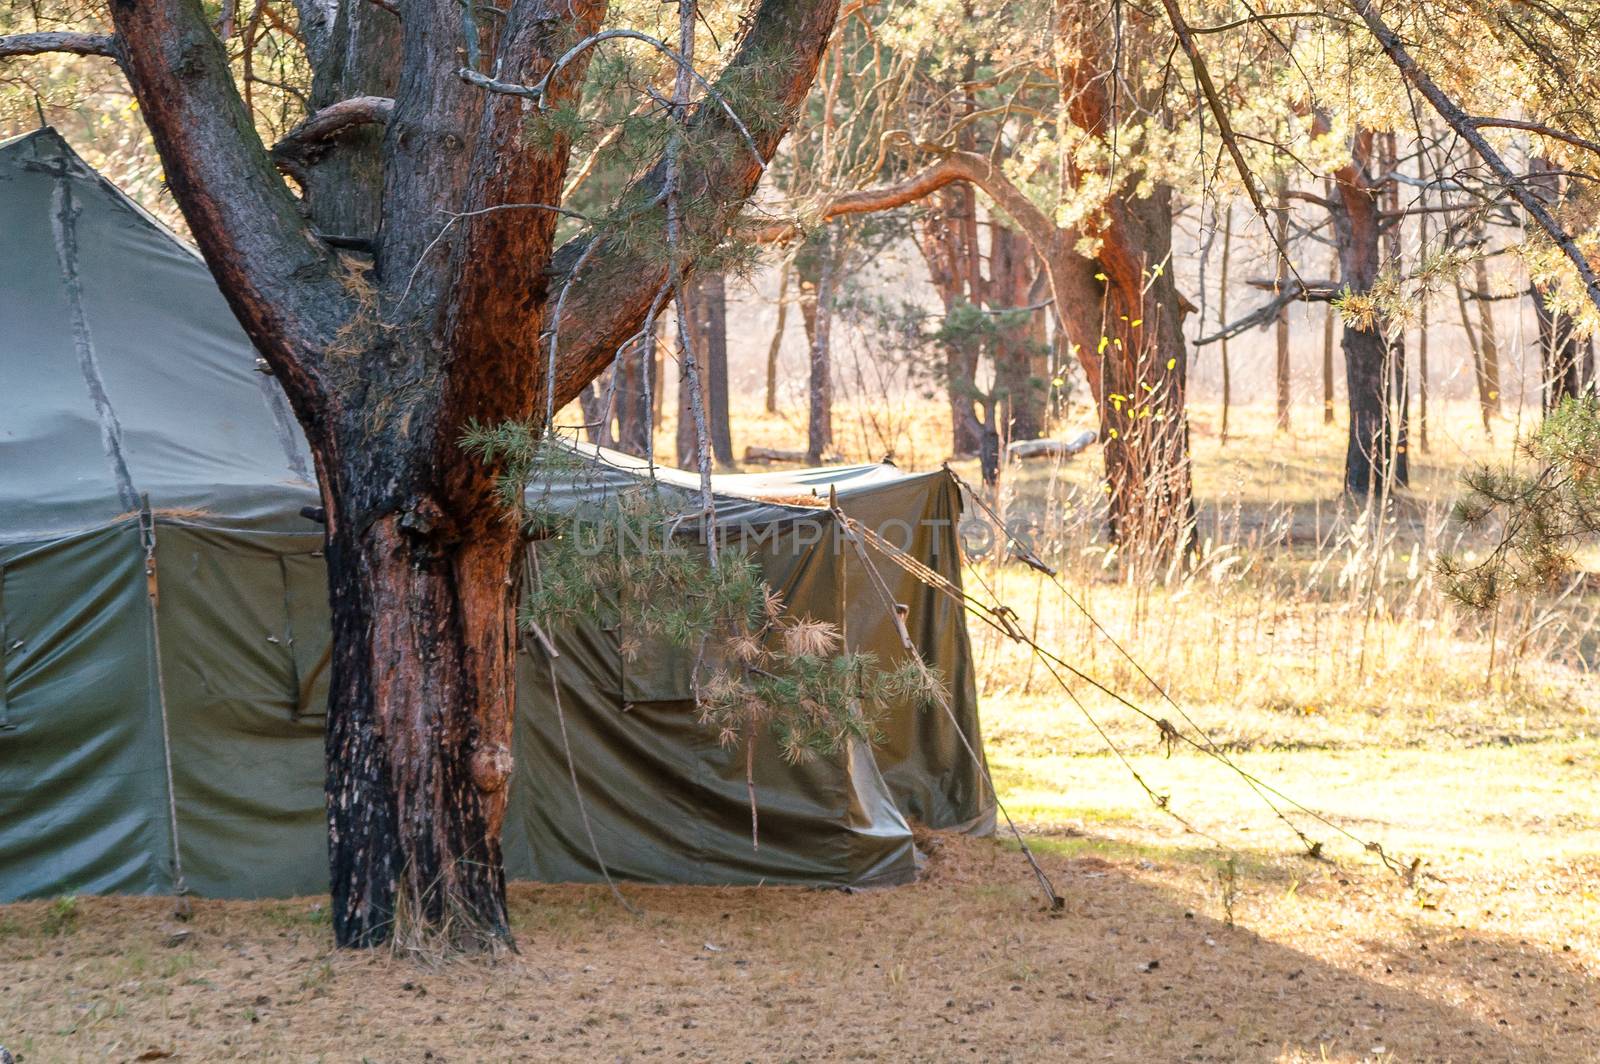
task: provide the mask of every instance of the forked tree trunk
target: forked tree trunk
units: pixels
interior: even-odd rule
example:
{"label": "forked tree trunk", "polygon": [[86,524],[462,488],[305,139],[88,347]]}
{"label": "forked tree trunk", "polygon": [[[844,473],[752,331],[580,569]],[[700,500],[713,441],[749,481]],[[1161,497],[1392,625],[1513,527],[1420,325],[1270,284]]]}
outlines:
{"label": "forked tree trunk", "polygon": [[[315,457],[325,508],[333,645],[326,779],[334,934],[339,946],[369,946],[404,930],[465,945],[508,933],[499,838],[507,800],[514,687],[514,593],[520,529],[498,509],[494,469],[460,446],[467,425],[542,420],[547,405],[570,402],[628,346],[671,275],[659,241],[598,231],[555,247],[555,213],[501,207],[560,204],[570,145],[561,130],[530,138],[536,108],[523,96],[492,93],[460,76],[465,63],[524,86],[541,84],[557,58],[601,28],[606,6],[596,0],[512,0],[466,34],[460,5],[446,0],[407,0],[402,16],[358,0],[297,5],[315,102],[355,121],[315,135],[289,153],[269,156],[245,110],[228,56],[199,0],[141,0],[111,5],[119,55],[175,197],[224,296],[288,395]],[[683,219],[685,248],[716,246],[749,196],[806,96],[837,18],[838,0],[759,0],[723,73],[723,98],[734,85],[756,119],[739,128],[715,105],[698,105],[685,123],[684,181],[697,207]],[[577,106],[588,50],[549,80],[543,101],[557,110]],[[660,203],[666,167],[645,170],[622,195],[625,203]],[[546,325],[559,341],[552,395],[545,385]],[[556,288],[572,282],[560,326],[551,319]],[[296,171],[303,199],[274,170]],[[633,224],[659,226],[659,211]]]}

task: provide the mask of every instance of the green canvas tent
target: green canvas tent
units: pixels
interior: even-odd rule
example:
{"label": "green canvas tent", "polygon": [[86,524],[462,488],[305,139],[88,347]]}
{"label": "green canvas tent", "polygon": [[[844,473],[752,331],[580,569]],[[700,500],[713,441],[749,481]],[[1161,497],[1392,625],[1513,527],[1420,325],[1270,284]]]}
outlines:
{"label": "green canvas tent", "polygon": [[[48,128],[0,145],[0,897],[0,901],[73,892],[195,893],[233,897],[285,896],[326,890],[322,744],[329,641],[321,529],[301,512],[320,503],[306,447],[275,380],[257,371],[255,355],[198,257],[81,160]],[[596,851],[614,875],[651,882],[855,885],[902,883],[916,874],[909,822],[979,832],[992,829],[993,803],[956,727],[981,751],[969,646],[960,610],[895,567],[882,567],[923,654],[949,679],[956,717],[888,706],[883,744],[799,766],[785,764],[769,740],[757,746],[762,845],[751,848],[742,756],[695,722],[684,655],[662,646],[624,661],[617,632],[582,626],[558,634],[553,677],[541,656],[522,655],[514,745],[516,772],[504,848],[511,877],[587,881],[599,876]],[[742,538],[793,609],[844,624],[853,643],[891,657],[898,642],[879,602],[847,590],[867,587],[858,559],[838,541],[829,511],[792,502],[837,487],[841,508],[957,580],[959,495],[946,473],[906,476],[885,465],[719,478],[718,513],[725,534]],[[635,459],[589,449],[581,471],[542,491],[544,505],[571,506],[640,480]],[[585,831],[549,689],[557,683],[593,846]],[[692,478],[663,469],[660,482],[694,510]]]}

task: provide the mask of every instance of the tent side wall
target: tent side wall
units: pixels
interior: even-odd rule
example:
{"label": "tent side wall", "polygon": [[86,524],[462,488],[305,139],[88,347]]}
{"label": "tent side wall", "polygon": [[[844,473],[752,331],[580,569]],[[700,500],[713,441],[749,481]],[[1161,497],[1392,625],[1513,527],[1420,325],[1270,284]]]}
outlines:
{"label": "tent side wall", "polygon": [[0,547],[0,825],[0,901],[83,893],[169,893],[175,888],[167,779],[153,650],[153,633],[139,526],[131,520],[54,542]]}
{"label": "tent side wall", "polygon": [[[754,774],[759,814],[759,850],[753,846],[744,749],[723,747],[714,731],[699,723],[690,691],[691,653],[662,641],[651,641],[631,660],[621,655],[622,632],[587,624],[558,635],[555,673],[584,804],[594,835],[593,848],[580,827],[583,819],[568,776],[566,746],[551,704],[551,669],[537,647],[521,656],[515,795],[505,831],[508,872],[541,880],[599,880],[595,849],[613,876],[653,882],[728,884],[781,883],[864,886],[906,883],[915,877],[916,855],[909,827],[886,786],[870,750],[859,746],[805,764],[789,764],[764,729],[757,737]],[[761,548],[751,552],[767,579],[794,612],[828,620],[842,616],[842,562],[829,513],[765,507],[767,520],[748,525],[760,534]]]}
{"label": "tent side wall", "polygon": [[[982,757],[975,670],[964,612],[956,602],[918,580],[870,546],[867,555],[890,588],[896,602],[907,607],[906,628],[924,659],[941,674],[949,692],[954,719],[939,710],[897,705],[885,720],[885,741],[875,748],[874,755],[897,803],[909,818],[932,828],[990,834],[995,824],[995,800],[967,744]],[[959,588],[962,581],[959,525],[962,509],[958,486],[948,473],[941,471],[908,478],[839,496],[841,509],[892,545],[918,558]],[[853,550],[846,560],[846,580],[853,593],[849,595],[847,625],[859,647],[892,662],[902,654],[897,633],[888,621],[880,595],[869,593],[869,575]]]}

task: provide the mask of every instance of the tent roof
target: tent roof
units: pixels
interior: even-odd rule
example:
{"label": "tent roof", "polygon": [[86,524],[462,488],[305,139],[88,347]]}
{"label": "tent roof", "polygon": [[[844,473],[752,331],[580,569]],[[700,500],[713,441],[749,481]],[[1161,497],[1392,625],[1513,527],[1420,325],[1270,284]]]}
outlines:
{"label": "tent roof", "polygon": [[[315,531],[299,510],[319,502],[308,448],[276,379],[256,371],[256,354],[198,254],[85,163],[52,128],[0,143],[0,229],[8,238],[0,255],[0,394],[10,399],[0,407],[0,543],[38,541],[105,524],[138,509],[144,496],[157,514],[248,530]],[[831,485],[844,497],[904,480],[905,474],[885,463],[718,476],[714,478],[720,520],[750,524],[793,516],[803,498],[825,499]],[[650,470],[644,459],[578,443],[574,449],[594,460],[592,468],[529,491],[547,504],[566,507],[639,482]],[[696,473],[656,466],[655,479],[693,509],[700,482]]]}
{"label": "tent roof", "polygon": [[305,530],[315,528],[297,513],[317,499],[309,453],[277,382],[255,370],[255,352],[198,255],[82,161],[55,131],[47,128],[0,144],[0,396],[0,542],[44,539],[107,522],[139,507],[143,495],[156,511],[190,512],[236,526]]}

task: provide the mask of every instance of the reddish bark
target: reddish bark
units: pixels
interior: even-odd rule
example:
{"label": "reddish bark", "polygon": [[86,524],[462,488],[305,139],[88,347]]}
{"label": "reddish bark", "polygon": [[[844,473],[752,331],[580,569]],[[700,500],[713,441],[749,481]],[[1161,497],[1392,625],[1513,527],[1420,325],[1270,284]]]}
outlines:
{"label": "reddish bark", "polygon": [[[460,449],[466,425],[536,418],[546,407],[543,349],[555,292],[588,254],[560,323],[554,405],[573,399],[639,328],[667,277],[662,257],[614,234],[556,249],[554,211],[503,205],[560,203],[569,149],[560,133],[528,138],[531,104],[463,81],[461,5],[442,0],[406,4],[403,19],[370,2],[303,3],[299,19],[313,73],[313,118],[286,152],[305,198],[293,195],[250,123],[222,47],[199,0],[144,0],[111,6],[120,54],[176,198],[229,304],[283,385],[313,448],[325,502],[335,645],[328,733],[328,796],[335,935],[341,945],[368,945],[394,934],[397,919],[471,938],[507,932],[498,837],[506,802],[513,693],[514,569],[522,544],[492,502],[496,472]],[[702,106],[689,118],[685,194],[704,207],[688,216],[684,247],[714,247],[757,181],[808,90],[837,13],[837,1],[758,0],[722,80],[737,85],[760,160],[718,105]],[[504,81],[535,84],[570,45],[600,27],[606,8],[601,0],[517,0],[479,25],[482,60]],[[582,59],[563,70],[545,97],[554,107],[572,101],[585,71]],[[665,177],[658,164],[626,193],[632,203],[653,201]],[[339,104],[354,98],[394,101],[388,106]],[[766,96],[749,101],[753,79]]]}

